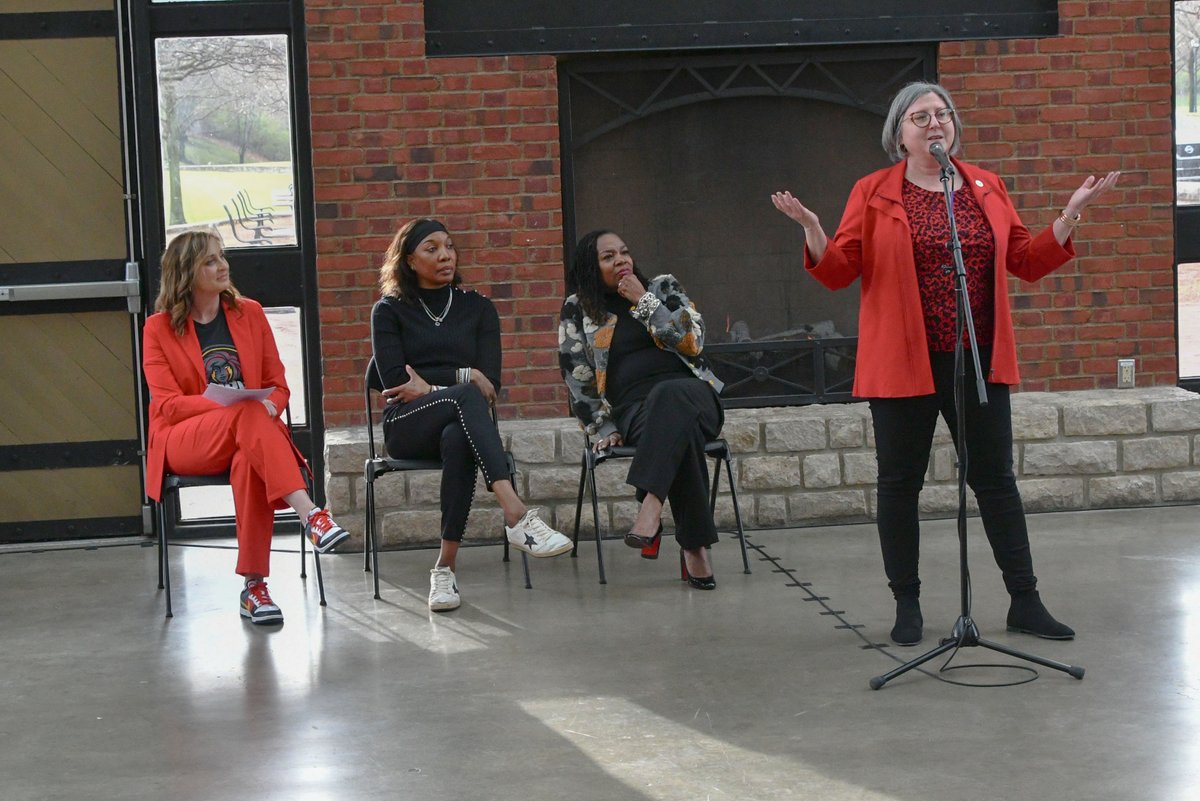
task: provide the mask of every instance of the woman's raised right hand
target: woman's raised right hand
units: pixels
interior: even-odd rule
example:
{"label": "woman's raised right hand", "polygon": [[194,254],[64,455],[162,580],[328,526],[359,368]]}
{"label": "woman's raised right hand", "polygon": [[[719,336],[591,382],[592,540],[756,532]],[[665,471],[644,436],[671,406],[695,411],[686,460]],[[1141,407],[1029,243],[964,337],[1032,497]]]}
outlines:
{"label": "woman's raised right hand", "polygon": [[806,229],[815,228],[820,228],[820,223],[816,214],[806,207],[788,191],[773,193],[771,197],[772,202],[777,209],[802,226]]}
{"label": "woman's raised right hand", "polygon": [[824,255],[828,242],[828,238],[820,224],[818,217],[814,212],[806,207],[788,191],[772,193],[771,199],[777,209],[802,226],[805,233],[805,245],[809,254],[814,261],[820,261]]}

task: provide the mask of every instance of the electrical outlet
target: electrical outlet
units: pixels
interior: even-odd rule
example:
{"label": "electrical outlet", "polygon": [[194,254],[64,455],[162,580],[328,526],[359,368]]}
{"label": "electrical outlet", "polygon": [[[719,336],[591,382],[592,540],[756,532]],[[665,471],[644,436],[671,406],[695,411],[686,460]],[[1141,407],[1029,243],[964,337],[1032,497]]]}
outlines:
{"label": "electrical outlet", "polygon": [[1135,383],[1135,359],[1117,359],[1117,388],[1133,388]]}

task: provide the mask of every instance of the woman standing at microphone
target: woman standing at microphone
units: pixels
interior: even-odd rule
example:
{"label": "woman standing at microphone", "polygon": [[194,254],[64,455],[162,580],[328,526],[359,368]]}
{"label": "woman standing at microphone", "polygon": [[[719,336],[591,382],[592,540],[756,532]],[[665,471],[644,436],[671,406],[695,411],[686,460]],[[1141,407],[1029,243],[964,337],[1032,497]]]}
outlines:
{"label": "woman standing at microphone", "polygon": [[[900,645],[916,645],[924,635],[920,604],[918,499],[928,465],[935,424],[940,413],[957,439],[954,399],[955,294],[953,274],[947,271],[949,230],[938,158],[960,153],[961,120],[948,92],[938,84],[914,83],[903,88],[893,100],[883,128],[882,145],[895,164],[863,178],[854,187],[835,237],[830,242],[816,215],[785,190],[771,196],[775,207],[805,228],[805,268],[830,289],[841,289],[861,277],[860,331],[854,395],[870,400],[878,467],[877,521],[885,571],[896,602],[896,621],[890,637]],[[1023,225],[999,176],[952,158],[954,206],[988,402],[984,407],[971,392],[966,396],[966,443],[954,443],[968,453],[967,481],[976,495],[982,522],[1011,598],[1007,629],[1052,639],[1072,639],[1075,632],[1048,613],[1037,592],[1023,507],[1012,468],[1010,389],[1019,379],[1005,273],[1034,282],[1075,257],[1071,236],[1085,209],[1115,183],[1119,173],[1085,179],[1050,226],[1034,237]],[[967,357],[967,387],[975,382],[973,362]]]}

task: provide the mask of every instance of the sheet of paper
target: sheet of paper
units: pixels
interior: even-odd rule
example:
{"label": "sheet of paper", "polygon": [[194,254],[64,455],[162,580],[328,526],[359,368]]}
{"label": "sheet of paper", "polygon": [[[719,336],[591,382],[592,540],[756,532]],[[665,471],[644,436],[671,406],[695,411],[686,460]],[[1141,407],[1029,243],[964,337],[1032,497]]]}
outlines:
{"label": "sheet of paper", "polygon": [[229,406],[244,400],[263,400],[270,396],[276,388],[270,387],[259,389],[236,388],[223,385],[210,383],[207,386],[203,396],[212,400],[224,406]]}

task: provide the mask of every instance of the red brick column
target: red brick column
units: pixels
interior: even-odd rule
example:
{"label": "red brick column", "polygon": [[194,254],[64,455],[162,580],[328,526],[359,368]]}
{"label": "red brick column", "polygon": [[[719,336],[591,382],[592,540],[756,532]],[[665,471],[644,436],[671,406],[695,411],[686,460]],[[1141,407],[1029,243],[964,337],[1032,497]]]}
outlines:
{"label": "red brick column", "polygon": [[1053,220],[1086,175],[1122,170],[1118,188],[1086,213],[1075,242],[1078,259],[1035,285],[1010,279],[1024,390],[1060,390],[1114,387],[1117,357],[1135,357],[1140,385],[1170,385],[1176,381],[1173,215],[1170,3],[1163,0],[1098,1],[1070,0],[1059,3],[1060,36],[1051,39],[945,43],[940,47],[939,72],[963,112],[965,157],[1003,176],[1026,224],[1034,233]]}
{"label": "red brick column", "polygon": [[306,0],[315,182],[317,252],[326,423],[332,427],[361,421],[361,374],[370,355],[369,322],[382,255],[399,225],[416,216],[434,216],[444,221],[454,236],[466,285],[483,290],[496,304],[502,320],[504,355],[502,414],[538,417],[566,414],[566,396],[556,365],[556,326],[562,295],[562,221],[555,60],[550,57],[425,59],[422,4],[419,0]]}

